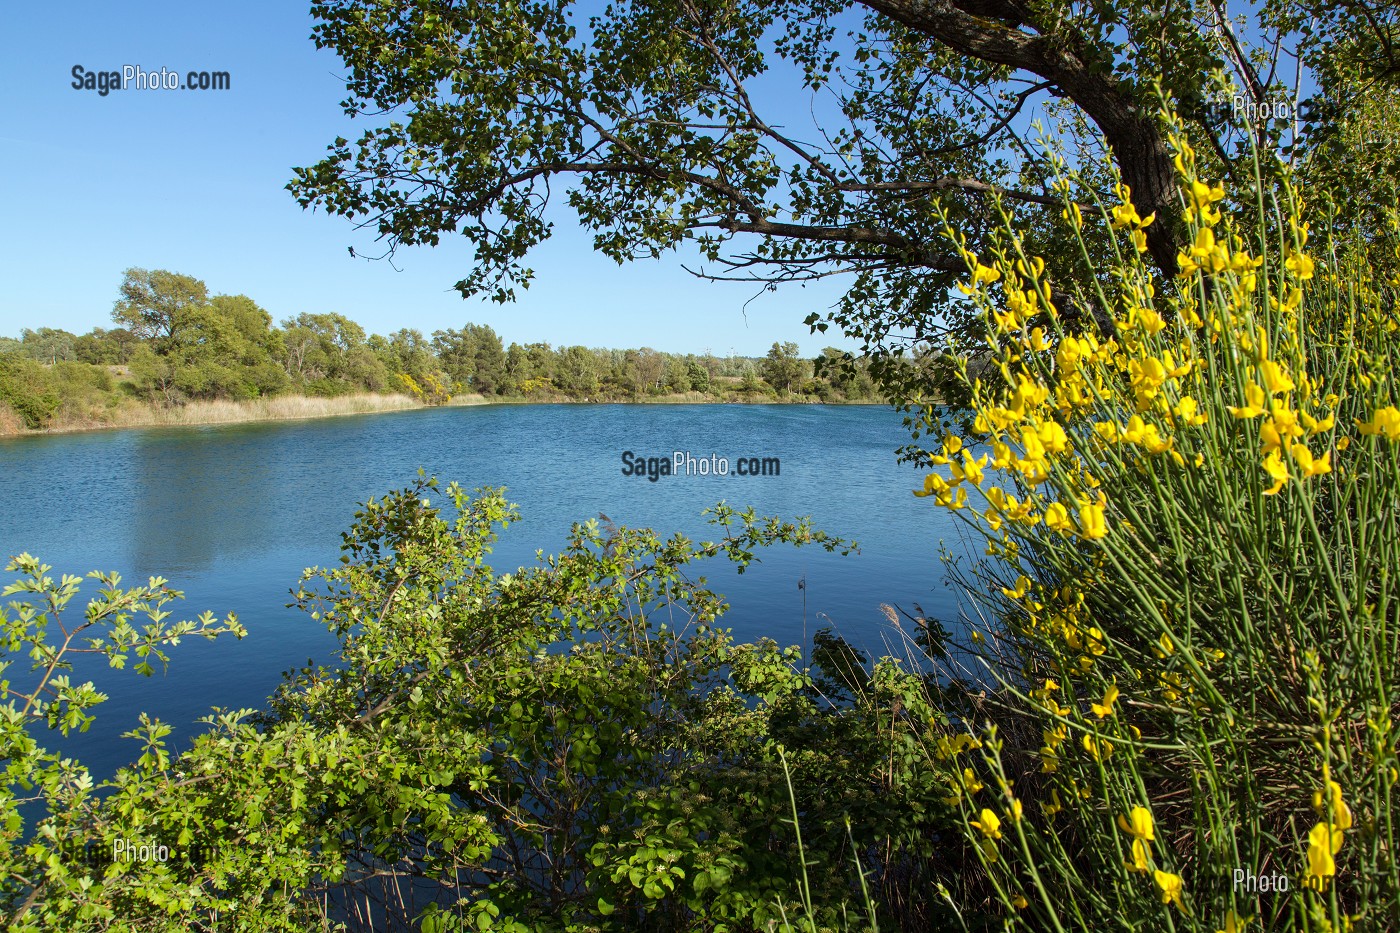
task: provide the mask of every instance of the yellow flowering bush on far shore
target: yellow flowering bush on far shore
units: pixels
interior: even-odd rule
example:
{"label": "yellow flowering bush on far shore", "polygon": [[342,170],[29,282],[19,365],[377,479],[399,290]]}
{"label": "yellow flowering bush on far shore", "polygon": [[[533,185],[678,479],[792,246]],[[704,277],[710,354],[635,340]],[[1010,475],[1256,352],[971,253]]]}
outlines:
{"label": "yellow flowering bush on far shore", "polygon": [[1100,222],[1114,232],[1114,261],[1073,299],[1051,286],[1042,258],[1027,253],[1010,217],[990,254],[963,252],[970,274],[961,288],[985,320],[984,344],[960,366],[972,403],[967,432],[946,434],[928,451],[933,468],[916,494],[960,516],[985,543],[988,560],[958,576],[976,600],[968,649],[979,662],[962,675],[989,687],[961,720],[962,742],[941,741],[935,750],[981,875],[963,884],[967,909],[990,902],[1008,928],[1035,930],[1389,930],[1400,924],[1393,810],[1400,731],[1400,396],[1396,383],[1396,282],[1381,280],[1366,257],[1394,242],[1395,225],[1377,222],[1370,240],[1340,243],[1287,181],[1229,197],[1216,181],[1202,177],[1178,123],[1169,117],[1190,232],[1173,281],[1143,261],[1152,216],[1138,216],[1126,187],[1096,212],[1073,204],[1064,179],[1065,221],[1077,233]]}

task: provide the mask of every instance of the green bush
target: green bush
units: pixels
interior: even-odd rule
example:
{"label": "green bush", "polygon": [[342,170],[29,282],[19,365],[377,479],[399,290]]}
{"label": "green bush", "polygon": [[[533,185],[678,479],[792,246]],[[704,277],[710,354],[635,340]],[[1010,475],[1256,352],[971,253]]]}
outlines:
{"label": "green bush", "polygon": [[[79,929],[118,917],[126,929],[305,929],[320,922],[326,899],[346,911],[377,899],[380,923],[414,919],[426,930],[540,930],[765,929],[799,909],[798,878],[811,881],[810,912],[828,926],[859,915],[860,887],[848,870],[855,851],[879,888],[926,876],[940,835],[956,831],[942,785],[909,754],[939,721],[916,676],[889,662],[867,674],[861,657],[831,635],[819,637],[813,673],[771,641],[739,646],[717,625],[726,604],[693,576],[708,558],[724,557],[745,568],[760,547],[781,542],[843,550],[848,545],[800,523],[765,520],[720,505],[713,516],[724,536],[708,544],[591,522],[576,527],[565,551],[515,573],[496,574],[486,562],[496,533],[517,517],[499,493],[488,490],[471,499],[455,486],[436,504],[437,483],[427,480],[364,506],[346,537],[341,565],[307,572],[296,601],[341,639],[340,663],[293,673],[265,712],[217,712],[190,751],[176,757],[164,746],[168,726],[142,722],[143,757],[96,796],[77,765],[45,784],[50,812],[22,848],[22,827],[12,820],[4,897],[12,929]],[[5,624],[37,644],[76,592],[77,581],[65,578],[61,595],[27,557]],[[40,762],[27,729],[48,715],[81,727],[94,700],[88,688],[51,678],[63,703],[11,711],[10,759]],[[73,857],[85,841],[108,847],[118,837],[160,841],[185,854],[160,868],[128,864],[94,870]],[[142,651],[125,616],[159,609],[170,591],[119,593],[112,581],[88,617],[92,630],[117,617],[110,643]],[[164,645],[173,631],[156,628],[143,637]],[[223,631],[206,617],[198,633]]]}
{"label": "green bush", "polygon": [[40,363],[12,354],[2,354],[0,358],[0,403],[7,405],[20,416],[27,428],[36,429],[44,428],[58,410],[61,403],[61,399],[46,368]]}
{"label": "green bush", "polygon": [[[972,433],[946,435],[921,492],[961,517],[986,544],[989,561],[959,575],[984,622],[973,629],[971,670],[996,690],[965,695],[958,754],[928,756],[958,786],[965,852],[976,869],[962,875],[966,909],[992,904],[987,922],[1006,929],[1047,930],[1392,930],[1400,911],[1394,816],[1400,710],[1400,411],[1396,407],[1396,282],[1377,277],[1363,250],[1383,248],[1382,238],[1351,248],[1312,232],[1290,187],[1243,193],[1257,216],[1219,210],[1226,191],[1196,177],[1194,152],[1174,134],[1193,241],[1170,288],[1155,282],[1142,259],[1144,218],[1136,216],[1124,187],[1102,217],[1118,234],[1116,260],[1088,301],[1111,326],[1075,333],[1060,316],[1038,258],[1027,255],[1010,219],[991,256],[967,256],[971,280],[962,287],[982,309],[986,328],[982,379],[963,371]],[[1064,212],[1077,235],[1086,221],[1068,202]]]}

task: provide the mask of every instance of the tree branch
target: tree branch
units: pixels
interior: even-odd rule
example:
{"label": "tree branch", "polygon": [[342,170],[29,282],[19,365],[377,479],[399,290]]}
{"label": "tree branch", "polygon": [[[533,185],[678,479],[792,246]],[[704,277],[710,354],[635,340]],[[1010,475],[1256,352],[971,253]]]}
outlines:
{"label": "tree branch", "polygon": [[1157,266],[1168,276],[1176,273],[1180,234],[1176,220],[1180,214],[1175,173],[1166,141],[1155,120],[1106,69],[1092,67],[1092,53],[1072,36],[1050,31],[1034,35],[986,18],[988,11],[1010,9],[995,0],[859,0],[862,5],[958,52],[985,62],[1031,72],[1052,83],[1093,120],[1113,150],[1125,182],[1130,186],[1135,207],[1143,215],[1156,212],[1159,221],[1147,230],[1149,249]]}

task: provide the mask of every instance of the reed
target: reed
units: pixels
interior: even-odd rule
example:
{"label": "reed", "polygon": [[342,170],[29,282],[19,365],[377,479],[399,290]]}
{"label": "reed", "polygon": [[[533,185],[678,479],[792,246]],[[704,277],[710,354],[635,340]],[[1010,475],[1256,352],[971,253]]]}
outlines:
{"label": "reed", "polygon": [[89,430],[151,426],[178,426],[309,419],[402,410],[423,407],[407,395],[356,394],[334,397],[284,396],[250,400],[222,400],[194,401],[178,406],[158,406],[129,400],[115,406],[59,415],[47,428],[36,431],[26,430],[21,419],[7,408],[0,406],[0,435],[59,433]]}

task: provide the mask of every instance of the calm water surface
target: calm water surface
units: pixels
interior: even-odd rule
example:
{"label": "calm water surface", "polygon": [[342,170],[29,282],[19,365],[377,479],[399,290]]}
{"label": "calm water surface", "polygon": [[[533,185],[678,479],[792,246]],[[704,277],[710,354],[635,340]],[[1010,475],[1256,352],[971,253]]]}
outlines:
{"label": "calm water surface", "polygon": [[[724,620],[741,640],[767,636],[795,645],[824,624],[877,653],[889,638],[881,603],[950,617],[954,603],[937,557],[940,539],[959,550],[957,530],[945,512],[911,496],[920,476],[894,461],[894,449],[908,439],[897,414],[882,407],[597,405],[461,407],[285,423],[114,431],[0,440],[0,554],[33,553],[60,574],[116,569],[129,585],[158,574],[186,593],[176,617],[236,612],[249,631],[247,639],[187,642],[171,650],[170,671],[151,678],[84,665],[77,672],[113,696],[97,710],[98,725],[71,748],[100,774],[132,758],[136,744],[119,738],[145,710],[176,726],[175,738],[192,736],[211,707],[257,707],[290,667],[333,659],[334,641],[317,622],[285,606],[302,568],[333,563],[357,503],[411,483],[419,468],[467,487],[504,486],[523,518],[504,533],[491,562],[499,573],[561,548],[571,523],[606,513],[614,522],[709,538],[701,511],[721,500],[783,517],[812,516],[817,527],[859,541],[862,553],[844,558],[813,549],[772,549],[742,578],[717,562],[708,575],[732,606]],[[696,455],[780,457],[780,477],[664,477],[658,482],[621,475],[623,450],[648,457],[685,449]]]}

